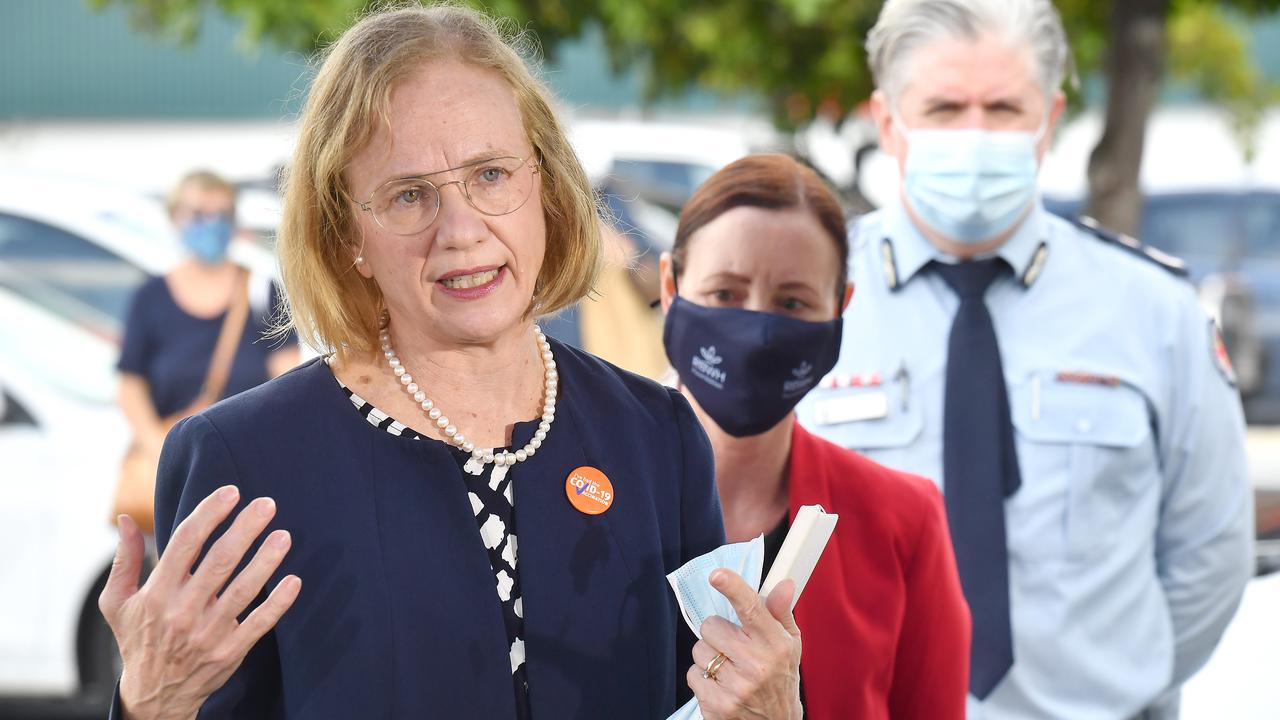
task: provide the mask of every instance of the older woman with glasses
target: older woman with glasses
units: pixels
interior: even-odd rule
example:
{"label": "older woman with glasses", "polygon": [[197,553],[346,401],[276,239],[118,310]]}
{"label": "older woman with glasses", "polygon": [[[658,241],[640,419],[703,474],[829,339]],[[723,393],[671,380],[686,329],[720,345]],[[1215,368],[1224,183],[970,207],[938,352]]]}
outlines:
{"label": "older woman with glasses", "polygon": [[[140,538],[132,522],[121,520],[121,549],[100,603],[120,642],[124,665],[115,712],[122,717],[233,717],[652,718],[666,716],[687,695],[694,640],[681,621],[664,575],[724,542],[708,440],[683,396],[544,337],[533,320],[584,298],[592,285],[600,254],[599,215],[589,186],[542,89],[490,20],[465,9],[442,7],[385,12],[363,19],[331,48],[311,88],[287,185],[280,249],[294,326],[304,338],[332,353],[178,424],[165,443],[156,499],[159,566],[139,589]],[[799,637],[789,610],[791,586],[785,582],[766,601],[728,571],[715,582],[745,620],[742,643],[756,663],[730,685],[711,683],[697,692],[708,717],[798,717]]]}

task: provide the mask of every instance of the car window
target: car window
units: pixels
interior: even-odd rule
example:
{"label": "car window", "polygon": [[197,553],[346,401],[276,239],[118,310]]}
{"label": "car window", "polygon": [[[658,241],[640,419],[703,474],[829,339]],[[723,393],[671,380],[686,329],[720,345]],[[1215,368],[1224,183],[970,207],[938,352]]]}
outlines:
{"label": "car window", "polygon": [[1206,272],[1238,268],[1247,263],[1255,268],[1259,263],[1280,263],[1280,195],[1266,194],[1207,194],[1164,195],[1148,199],[1144,212],[1141,237],[1145,242],[1186,260],[1194,267]]}
{"label": "car window", "polygon": [[37,424],[34,418],[27,409],[7,392],[0,391],[0,427],[27,426],[36,426]]}
{"label": "car window", "polygon": [[0,286],[36,303],[45,309],[112,340],[119,341],[132,293],[146,279],[145,271],[121,257],[82,237],[31,219],[0,213]]}
{"label": "car window", "polygon": [[619,159],[614,162],[611,171],[613,178],[628,187],[640,191],[648,200],[664,205],[679,208],[706,179],[714,173],[714,169],[693,163],[668,161]]}
{"label": "car window", "polygon": [[1273,269],[1280,265],[1280,194],[1255,194],[1247,198],[1246,222],[1248,229],[1246,252],[1249,261],[1265,263]]}
{"label": "car window", "polygon": [[1194,267],[1207,272],[1232,265],[1248,245],[1248,222],[1238,195],[1198,195],[1159,196],[1148,199],[1144,211],[1140,237],[1144,242],[1185,260]]}
{"label": "car window", "polygon": [[[1145,243],[1183,259],[1200,274],[1242,267],[1280,269],[1280,193],[1181,193],[1149,196],[1145,202],[1139,238]],[[1078,201],[1045,199],[1045,208],[1065,218],[1075,218],[1082,210]]]}

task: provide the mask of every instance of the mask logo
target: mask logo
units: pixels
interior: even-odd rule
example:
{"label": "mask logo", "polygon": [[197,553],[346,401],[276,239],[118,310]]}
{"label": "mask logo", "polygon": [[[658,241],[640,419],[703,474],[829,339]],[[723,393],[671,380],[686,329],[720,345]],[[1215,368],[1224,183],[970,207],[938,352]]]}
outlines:
{"label": "mask logo", "polygon": [[783,384],[783,397],[791,397],[806,392],[812,385],[814,381],[813,374],[814,366],[806,361],[802,361],[799,366],[792,369],[791,372],[793,379],[786,380]]}
{"label": "mask logo", "polygon": [[664,348],[680,376],[681,383],[718,427],[736,438],[758,435],[777,425],[792,411],[801,397],[835,366],[839,353],[843,322],[839,317],[825,322],[812,322],[770,313],[723,307],[706,307],[676,297],[669,307],[663,330]]}
{"label": "mask logo", "polygon": [[699,348],[699,355],[692,358],[692,373],[717,389],[722,389],[727,379],[727,372],[717,367],[723,360],[722,356],[717,355],[715,345]]}

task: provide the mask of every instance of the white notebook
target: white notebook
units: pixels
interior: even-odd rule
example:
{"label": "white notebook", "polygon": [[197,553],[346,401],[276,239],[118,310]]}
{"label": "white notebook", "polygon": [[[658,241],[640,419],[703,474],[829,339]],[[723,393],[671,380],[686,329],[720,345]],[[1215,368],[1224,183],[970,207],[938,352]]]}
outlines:
{"label": "white notebook", "polygon": [[806,505],[799,509],[774,562],[760,589],[760,594],[766,598],[780,582],[790,577],[795,583],[795,591],[791,604],[793,609],[809,579],[836,525],[839,515],[826,513],[820,505]]}

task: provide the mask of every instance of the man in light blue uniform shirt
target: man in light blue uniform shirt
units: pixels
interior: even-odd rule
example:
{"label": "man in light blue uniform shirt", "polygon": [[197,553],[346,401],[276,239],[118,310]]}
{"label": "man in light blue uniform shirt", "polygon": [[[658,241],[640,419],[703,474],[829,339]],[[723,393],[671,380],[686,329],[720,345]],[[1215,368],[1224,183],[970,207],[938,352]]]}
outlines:
{"label": "man in light blue uniform shirt", "polygon": [[[971,720],[1054,718],[1073,720],[1177,717],[1177,688],[1206,661],[1230,619],[1252,570],[1252,500],[1245,467],[1243,418],[1229,361],[1182,268],[1131,240],[1055,218],[1043,209],[1036,190],[1036,172],[1064,103],[1060,85],[1070,61],[1060,19],[1048,0],[888,0],[867,44],[879,89],[871,101],[884,151],[897,159],[903,179],[894,203],[859,220],[852,232],[854,297],[845,316],[846,336],[837,368],[797,409],[808,429],[893,467],[933,478],[943,488],[975,631],[968,714]],[[985,265],[991,272],[965,310],[953,270]],[[980,502],[994,497],[989,518]]]}

